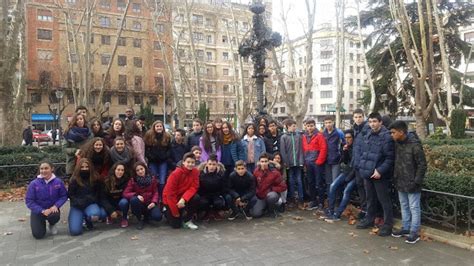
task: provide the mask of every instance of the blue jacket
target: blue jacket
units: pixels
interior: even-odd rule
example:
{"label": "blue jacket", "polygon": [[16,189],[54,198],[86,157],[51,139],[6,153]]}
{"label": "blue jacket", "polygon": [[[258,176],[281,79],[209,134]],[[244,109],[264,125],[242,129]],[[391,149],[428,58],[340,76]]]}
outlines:
{"label": "blue jacket", "polygon": [[42,211],[51,207],[54,205],[59,209],[67,200],[68,196],[67,191],[61,179],[57,178],[53,174],[54,179],[53,179],[48,183],[40,176],[39,176],[29,184],[25,198],[26,205],[32,212],[39,215]]}
{"label": "blue jacket", "polygon": [[[254,148],[254,155],[255,163],[257,163],[260,155],[266,152],[266,150],[264,142],[262,138],[254,136],[255,137],[254,142],[255,147]],[[245,135],[243,139],[242,137],[241,143],[242,149],[242,160],[244,160],[244,162],[247,162],[248,156],[248,144],[247,135]]]}
{"label": "blue jacket", "polygon": [[330,134],[326,128],[323,133],[328,145],[328,151],[327,156],[326,163],[330,165],[335,165],[340,163],[341,159],[341,149],[340,151],[341,144],[345,144],[344,134],[340,129],[336,128],[335,128]]}
{"label": "blue jacket", "polygon": [[390,135],[390,131],[383,126],[378,132],[369,131],[365,136],[364,135],[354,148],[354,153],[356,156],[354,163],[355,168],[359,173],[361,177],[369,179],[373,175],[375,168],[382,176],[382,178],[390,176],[393,170],[395,154],[394,151],[394,142]]}
{"label": "blue jacket", "polygon": [[372,131],[371,130],[366,120],[362,124],[358,125],[354,123],[353,128],[354,133],[353,144],[353,153],[352,160],[350,165],[355,168],[355,164],[354,164],[357,159],[358,154],[355,153],[359,144],[363,141],[363,136],[365,136],[368,132]]}
{"label": "blue jacket", "polygon": [[190,150],[195,146],[199,146],[200,142],[200,139],[203,134],[203,131],[196,133],[193,130],[193,132],[189,134],[187,138],[188,150]]}
{"label": "blue jacket", "polygon": [[221,149],[221,163],[226,166],[230,166],[234,167],[236,161],[241,160],[243,160],[242,151],[242,145],[240,141],[238,139],[227,144],[222,144]]}

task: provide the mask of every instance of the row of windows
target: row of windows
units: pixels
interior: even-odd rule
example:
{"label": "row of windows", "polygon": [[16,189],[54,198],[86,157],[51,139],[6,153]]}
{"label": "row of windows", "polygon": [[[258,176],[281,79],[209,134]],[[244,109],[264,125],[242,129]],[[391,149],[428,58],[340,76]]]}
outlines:
{"label": "row of windows", "polygon": [[[99,19],[99,25],[103,27],[110,27],[112,26],[111,19],[110,17],[104,16],[100,16]],[[143,28],[141,22],[137,21],[132,21],[131,29],[137,31],[141,31]],[[117,28],[121,27],[122,25],[122,18],[117,18],[117,25],[116,23]],[[127,28],[127,23],[126,18],[123,22],[123,27],[124,29]],[[163,24],[159,24],[160,26],[159,25],[160,32],[164,31],[164,26]]]}
{"label": "row of windows", "polygon": [[[99,6],[103,9],[111,9],[111,0],[100,0],[99,2]],[[124,0],[118,0],[116,1],[117,9],[120,11],[124,11],[126,7],[126,1]],[[140,13],[141,11],[141,3],[131,3],[131,10],[135,13]]]}
{"label": "row of windows", "polygon": [[[320,106],[321,112],[325,112],[329,110],[335,109],[334,104],[321,104]],[[281,112],[279,113],[285,114],[286,112],[286,108],[284,107],[280,107],[278,108],[273,108],[273,114],[278,114],[279,110]],[[308,112],[312,113],[313,111],[314,113],[314,106],[313,104],[309,104],[308,108]],[[352,112],[354,109],[354,104],[349,104],[349,112]]]}
{"label": "row of windows", "polygon": [[[152,105],[158,105],[158,96],[151,96],[133,95],[133,99],[130,98],[129,95],[120,92],[117,96],[117,105],[123,105],[140,104],[144,103],[144,100]],[[42,94],[39,92],[34,92],[30,94],[31,103],[36,104],[42,104]],[[109,92],[104,92],[102,103],[110,102],[108,103],[115,104],[112,100],[112,94]],[[94,97],[89,97],[89,104],[93,105],[96,104],[97,95],[93,95]],[[69,103],[75,103],[71,92],[66,94]],[[53,91],[49,98],[52,100],[55,96]]]}
{"label": "row of windows", "polygon": [[[196,25],[199,26],[213,27],[216,25],[215,24],[214,20],[210,18],[206,18],[202,15],[194,14],[192,14],[191,18],[191,22]],[[247,31],[251,28],[250,27],[248,22],[243,22],[235,21],[234,23],[230,23],[228,19],[222,19],[221,22],[223,27],[229,27],[229,29],[233,29],[234,26],[238,31],[239,29],[243,32]],[[183,14],[178,14],[177,18],[177,22],[182,23],[186,22],[185,21],[185,15]]]}

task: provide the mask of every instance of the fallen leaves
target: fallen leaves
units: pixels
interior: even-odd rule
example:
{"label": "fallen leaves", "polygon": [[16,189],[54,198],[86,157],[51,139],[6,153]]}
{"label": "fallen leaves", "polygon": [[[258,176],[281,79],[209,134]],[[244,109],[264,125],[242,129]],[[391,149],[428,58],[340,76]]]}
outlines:
{"label": "fallen leaves", "polygon": [[22,187],[14,188],[2,190],[0,192],[0,201],[11,201],[9,202],[23,201],[26,193],[27,187],[26,186]]}
{"label": "fallen leaves", "polygon": [[14,234],[11,232],[5,232],[4,234],[5,236]]}
{"label": "fallen leaves", "polygon": [[304,220],[304,218],[300,216],[293,216],[293,220],[300,221]]}
{"label": "fallen leaves", "polygon": [[349,225],[355,225],[357,221],[355,217],[354,216],[350,216],[348,222]]}
{"label": "fallen leaves", "polygon": [[371,235],[377,235],[379,231],[379,228],[372,228],[370,232],[368,233]]}
{"label": "fallen leaves", "polygon": [[16,220],[20,222],[25,222],[26,220],[26,218],[22,217],[21,217]]}
{"label": "fallen leaves", "polygon": [[353,232],[351,232],[350,231],[349,236],[353,237],[357,237],[358,235]]}
{"label": "fallen leaves", "polygon": [[389,246],[388,248],[391,250],[398,250],[399,249],[398,246]]}
{"label": "fallen leaves", "polygon": [[139,239],[138,236],[135,235],[130,238],[132,240],[138,240]]}
{"label": "fallen leaves", "polygon": [[364,252],[362,253],[369,254],[370,252],[370,251],[366,249],[362,251]]}

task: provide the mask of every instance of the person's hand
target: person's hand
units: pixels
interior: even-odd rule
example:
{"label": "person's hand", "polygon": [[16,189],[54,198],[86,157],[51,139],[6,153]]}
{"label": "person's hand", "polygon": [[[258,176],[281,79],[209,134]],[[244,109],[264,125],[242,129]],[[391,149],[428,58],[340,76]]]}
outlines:
{"label": "person's hand", "polygon": [[373,175],[370,177],[377,180],[381,178],[381,176],[379,172],[375,169]]}
{"label": "person's hand", "polygon": [[49,216],[51,212],[50,209],[46,209],[42,211],[42,214],[47,217],[48,216]]}
{"label": "person's hand", "polygon": [[153,202],[149,204],[147,208],[150,210],[151,209],[155,207],[157,205]]}
{"label": "person's hand", "polygon": [[178,201],[177,206],[179,208],[184,208],[185,206],[185,200],[182,198]]}
{"label": "person's hand", "polygon": [[58,213],[59,211],[59,209],[54,205],[48,209],[51,211],[49,212],[54,213]]}
{"label": "person's hand", "polygon": [[136,197],[142,202],[144,202],[144,200],[143,196],[139,195]]}
{"label": "person's hand", "polygon": [[114,211],[110,216],[111,218],[115,219],[119,216],[118,215],[117,211]]}
{"label": "person's hand", "polygon": [[344,152],[345,151],[348,150],[349,147],[348,144],[345,144],[343,147]]}
{"label": "person's hand", "polygon": [[76,149],[75,156],[79,156],[79,155],[81,151],[78,149],[77,151]]}

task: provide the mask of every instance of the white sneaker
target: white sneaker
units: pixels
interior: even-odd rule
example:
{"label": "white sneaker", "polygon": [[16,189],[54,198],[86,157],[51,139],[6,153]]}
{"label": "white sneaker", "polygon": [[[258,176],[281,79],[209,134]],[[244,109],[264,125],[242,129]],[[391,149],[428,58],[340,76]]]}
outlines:
{"label": "white sneaker", "polygon": [[192,220],[189,221],[183,224],[183,228],[191,229],[192,230],[198,230],[198,226],[193,223]]}
{"label": "white sneaker", "polygon": [[54,235],[58,234],[58,232],[57,225],[55,224],[53,225],[49,224],[49,230],[52,235]]}

